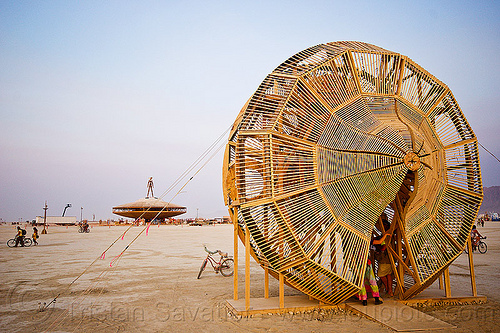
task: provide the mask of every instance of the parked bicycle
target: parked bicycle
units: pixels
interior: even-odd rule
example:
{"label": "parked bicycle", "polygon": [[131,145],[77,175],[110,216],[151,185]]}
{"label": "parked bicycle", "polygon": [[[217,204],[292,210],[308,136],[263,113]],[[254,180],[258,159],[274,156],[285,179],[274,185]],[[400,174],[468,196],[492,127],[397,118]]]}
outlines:
{"label": "parked bicycle", "polygon": [[[206,246],[204,246],[205,251],[207,252],[207,256],[204,260],[199,271],[197,279],[200,279],[201,275],[206,267],[208,262],[211,264],[216,274],[219,272],[226,277],[232,276],[234,271],[234,260],[227,255],[229,254],[219,251],[221,250],[212,251],[208,250]],[[221,256],[218,261],[212,256],[217,253]]]}
{"label": "parked bicycle", "polygon": [[[486,253],[487,251],[487,244],[482,240],[488,238],[486,237],[480,237],[480,239],[476,245],[472,245],[472,251],[473,253],[476,249],[477,250],[482,254]],[[465,247],[465,252],[468,253],[468,246]]]}
{"label": "parked bicycle", "polygon": [[[16,241],[18,237],[17,235],[15,238],[11,239],[10,238],[7,242],[8,247],[15,247]],[[32,244],[32,239],[28,237],[24,237],[24,246],[27,247],[31,246]]]}

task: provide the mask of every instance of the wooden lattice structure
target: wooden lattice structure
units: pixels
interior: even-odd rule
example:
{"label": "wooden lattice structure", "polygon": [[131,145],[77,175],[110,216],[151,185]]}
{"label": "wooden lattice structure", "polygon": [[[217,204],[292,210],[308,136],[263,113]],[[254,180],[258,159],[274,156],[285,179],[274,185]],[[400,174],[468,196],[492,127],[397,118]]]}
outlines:
{"label": "wooden lattice structure", "polygon": [[[463,251],[482,200],[482,187],[477,140],[452,93],[448,87],[409,58],[373,45],[359,42],[335,42],[311,47],[289,58],[268,75],[240,112],[230,134],[224,159],[223,171],[225,200],[239,237],[248,241],[254,259],[271,274],[313,298],[329,304],[337,304],[356,293],[360,288],[367,261],[371,239],[387,231],[391,236],[387,242],[398,297],[402,299],[411,298],[432,284]],[[388,218],[391,229],[385,230],[381,217],[384,212]]]}

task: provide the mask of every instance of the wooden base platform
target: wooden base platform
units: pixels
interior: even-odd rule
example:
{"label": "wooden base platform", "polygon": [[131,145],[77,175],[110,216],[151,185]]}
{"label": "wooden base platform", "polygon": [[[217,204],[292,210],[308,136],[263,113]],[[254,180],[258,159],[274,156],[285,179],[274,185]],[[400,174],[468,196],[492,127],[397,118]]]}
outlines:
{"label": "wooden base platform", "polygon": [[432,288],[428,288],[422,292],[418,295],[412,298],[407,300],[402,300],[398,302],[408,305],[431,305],[454,304],[482,304],[487,302],[487,297],[482,295],[472,296],[474,295],[462,295],[446,297],[444,290]]}
{"label": "wooden base platform", "polygon": [[398,332],[403,331],[407,332],[433,330],[457,328],[457,327],[438,319],[392,299],[386,299],[383,304],[377,305],[374,304],[374,299],[372,298],[368,300],[368,306],[364,306],[359,302],[350,302],[346,303],[346,308],[380,323],[385,326]]}
{"label": "wooden base platform", "polygon": [[279,308],[279,297],[259,298],[251,298],[249,311],[245,309],[245,299],[233,300],[227,300],[226,302],[229,309],[233,314],[246,317],[255,314],[282,313],[307,311],[317,309],[336,309],[340,307],[343,309],[344,305],[337,305],[321,304],[316,300],[310,300],[308,296],[304,295],[299,295],[295,296],[289,296],[285,297],[285,308]]}
{"label": "wooden base platform", "polygon": [[407,305],[411,305],[460,304],[479,304],[487,302],[486,296],[463,296],[445,297],[444,290],[430,288],[410,300],[405,300],[401,301],[392,299],[384,299],[384,303],[376,306],[373,298],[368,300],[368,306],[363,306],[361,302],[357,301],[350,301],[337,305],[331,305],[320,303],[316,300],[310,300],[308,296],[304,295],[290,296],[285,297],[285,308],[279,308],[279,297],[259,298],[251,298],[249,310],[245,310],[245,299],[231,300],[226,301],[228,308],[234,315],[246,317],[256,314],[268,314],[309,311],[317,309],[333,309],[344,308],[358,313],[387,327],[396,331],[419,331],[445,329],[455,328],[455,326],[428,315]]}

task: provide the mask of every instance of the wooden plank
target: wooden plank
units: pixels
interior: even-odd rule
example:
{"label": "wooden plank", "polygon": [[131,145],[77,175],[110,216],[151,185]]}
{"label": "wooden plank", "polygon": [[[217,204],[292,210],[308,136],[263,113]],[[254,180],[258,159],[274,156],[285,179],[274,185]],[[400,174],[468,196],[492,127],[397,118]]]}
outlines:
{"label": "wooden plank", "polygon": [[234,263],[233,284],[233,291],[234,297],[233,295],[234,300],[238,300],[238,240],[239,242],[238,233],[238,225],[237,221],[233,221],[234,234],[233,235],[234,238],[233,243],[233,257]]}
{"label": "wooden plank", "polygon": [[449,185],[445,185],[450,188],[468,195],[471,196],[483,199],[483,195],[475,192],[469,191],[453,185],[447,184]]}
{"label": "wooden plank", "polygon": [[438,227],[448,240],[454,245],[457,250],[462,250],[463,248],[448,232],[440,222],[434,220],[435,219],[433,217],[434,222],[434,225],[438,226]]}
{"label": "wooden plank", "polygon": [[477,296],[477,290],[476,286],[475,275],[473,257],[472,245],[471,240],[472,242],[471,237],[468,237],[467,245],[468,251],[468,258],[470,274],[471,281],[471,285],[473,296]]}
{"label": "wooden plank", "polygon": [[264,298],[269,298],[269,270],[266,266],[264,269],[265,278],[264,283]]}
{"label": "wooden plank", "polygon": [[349,68],[350,66],[350,71],[354,79],[357,89],[359,93],[362,93],[363,90],[362,90],[360,82],[359,74],[354,61],[353,56],[351,51],[347,51],[346,54],[349,63],[348,64]]}
{"label": "wooden plank", "polygon": [[283,309],[285,307],[284,288],[284,275],[281,273],[279,273],[279,305],[280,309]]}
{"label": "wooden plank", "polygon": [[344,305],[337,305],[321,304],[317,300],[311,299],[305,295],[298,295],[294,296],[286,296],[286,307],[280,307],[279,297],[259,298],[252,298],[251,303],[252,305],[249,310],[246,310],[244,300],[226,300],[227,307],[233,314],[246,317],[251,315],[258,314],[283,313],[312,311],[318,309],[335,309],[344,308]]}
{"label": "wooden plank", "polygon": [[445,293],[446,297],[451,297],[450,277],[449,272],[449,268],[447,267],[444,271],[444,275],[445,289]]}
{"label": "wooden plank", "polygon": [[279,270],[282,272],[283,272],[293,267],[301,264],[309,260],[309,258],[305,257],[299,257],[298,259],[290,262],[285,265],[282,265]]}
{"label": "wooden plank", "polygon": [[245,309],[249,311],[250,305],[250,233],[247,225],[245,235]]}
{"label": "wooden plank", "polygon": [[470,139],[464,140],[451,144],[447,145],[443,147],[444,150],[451,149],[458,147],[464,146],[464,145],[477,142],[477,138],[474,138]]}
{"label": "wooden plank", "polygon": [[446,297],[445,290],[433,287],[429,287],[414,297],[404,300],[400,300],[401,303],[409,305],[416,305],[420,304],[424,305],[443,304],[455,304],[459,303],[468,304],[475,304],[484,303],[487,301],[487,297],[482,295],[478,295],[474,296],[470,294],[465,293],[464,290],[458,291],[461,293],[454,296]]}
{"label": "wooden plank", "polygon": [[401,57],[400,60],[399,72],[399,76],[397,84],[397,89],[395,95],[398,96],[401,94],[402,80],[403,78],[405,65],[406,61],[406,57]]}
{"label": "wooden plank", "polygon": [[429,109],[426,115],[428,117],[441,102],[443,99],[449,92],[450,91],[448,87],[446,87],[446,89],[442,92],[441,96],[437,99],[433,106]]}
{"label": "wooden plank", "polygon": [[[404,240],[405,247],[407,254],[407,258],[409,258],[413,269],[409,271],[413,276],[415,280],[416,284],[421,284],[422,282],[419,275],[418,276],[417,267],[414,257],[413,252],[411,249],[410,244],[406,236],[405,230],[403,222],[404,222],[402,212],[403,214],[402,207],[398,194],[395,199],[396,204],[397,208],[397,212],[399,217],[398,221],[400,229],[399,230],[399,234],[402,240]],[[398,253],[402,259],[402,253]]]}
{"label": "wooden plank", "polygon": [[415,297],[403,300],[398,301],[402,303],[408,305],[436,305],[441,306],[449,304],[449,305],[466,304],[475,304],[473,305],[481,304],[485,304],[487,301],[487,297],[483,295],[471,296],[449,296],[451,297],[440,296],[430,297],[426,296],[422,296],[428,290],[424,290],[422,293]]}

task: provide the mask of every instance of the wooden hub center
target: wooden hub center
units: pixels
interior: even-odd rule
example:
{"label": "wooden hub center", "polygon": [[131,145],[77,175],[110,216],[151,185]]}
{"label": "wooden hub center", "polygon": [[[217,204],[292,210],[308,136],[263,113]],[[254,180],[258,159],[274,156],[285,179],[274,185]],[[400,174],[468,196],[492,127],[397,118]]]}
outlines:
{"label": "wooden hub center", "polygon": [[419,156],[415,153],[414,152],[410,152],[406,154],[404,158],[404,163],[408,168],[409,170],[414,171],[418,170],[420,166],[420,160]]}

